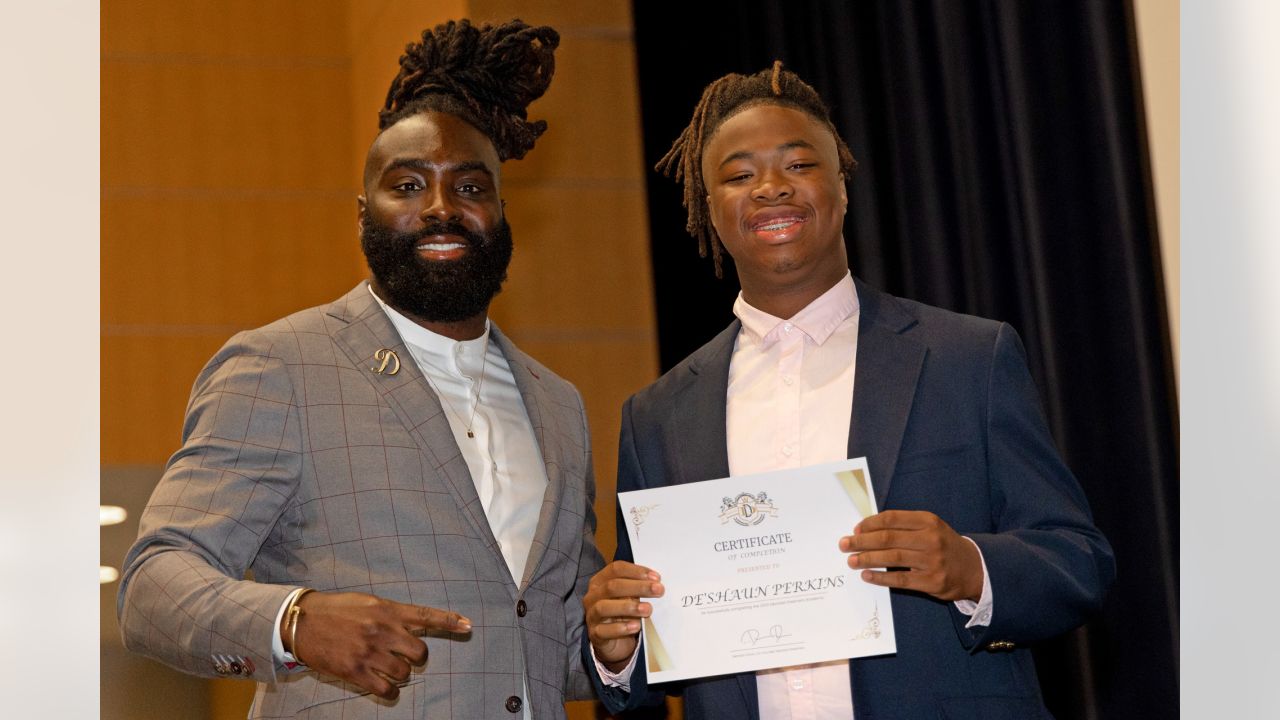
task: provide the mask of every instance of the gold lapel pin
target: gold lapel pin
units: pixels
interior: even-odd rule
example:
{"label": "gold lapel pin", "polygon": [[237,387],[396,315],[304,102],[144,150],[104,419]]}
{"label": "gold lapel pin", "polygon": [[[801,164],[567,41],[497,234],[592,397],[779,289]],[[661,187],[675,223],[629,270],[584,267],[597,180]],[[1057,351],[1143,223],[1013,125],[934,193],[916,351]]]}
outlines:
{"label": "gold lapel pin", "polygon": [[375,360],[381,362],[378,366],[369,368],[374,372],[378,374],[394,375],[399,372],[401,364],[397,354],[394,350],[383,348],[376,351],[373,356]]}

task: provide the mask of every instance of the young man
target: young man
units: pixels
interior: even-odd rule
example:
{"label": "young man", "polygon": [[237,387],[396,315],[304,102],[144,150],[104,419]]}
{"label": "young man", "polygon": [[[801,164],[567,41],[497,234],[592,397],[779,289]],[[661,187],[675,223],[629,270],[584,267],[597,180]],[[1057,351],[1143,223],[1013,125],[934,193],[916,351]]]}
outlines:
{"label": "young man", "polygon": [[642,598],[662,596],[661,569],[632,565],[628,539],[621,535],[616,560],[593,578],[584,602],[589,639],[583,660],[597,665],[596,686],[613,712],[659,701],[664,691],[682,692],[688,718],[1047,718],[1027,643],[1070,630],[1098,605],[1115,574],[1110,545],[1093,525],[1083,493],[1053,447],[1016,333],[1006,325],[940,310],[878,292],[851,277],[842,234],[847,179],[855,164],[815,90],[778,65],[752,76],[729,75],[708,86],[687,128],[657,168],[683,182],[690,229],[719,262],[722,250],[732,255],[743,289],[733,309],[739,320],[667,374],[628,400],[623,411],[618,490],[625,491],[867,457],[880,513],[864,520],[847,536],[832,537],[865,582],[891,587],[897,654],[688,681],[673,687],[650,687],[637,654],[640,622],[652,609]]}
{"label": "young man", "polygon": [[126,646],[194,675],[251,677],[261,682],[250,717],[367,718],[564,717],[564,700],[590,696],[590,684],[579,663],[581,600],[587,581],[604,563],[595,547],[590,442],[581,398],[572,386],[520,351],[487,318],[487,307],[504,280],[513,245],[501,202],[500,164],[529,151],[547,124],[527,121],[526,106],[545,92],[553,75],[557,32],[516,22],[481,29],[464,22],[442,24],[408,47],[379,119],[381,132],[368,152],[359,207],[360,240],[374,278],[327,306],[312,308],[232,338],[197,378],[188,411],[182,448],[173,456],[142,517],[139,538],[126,559],[118,605]]}

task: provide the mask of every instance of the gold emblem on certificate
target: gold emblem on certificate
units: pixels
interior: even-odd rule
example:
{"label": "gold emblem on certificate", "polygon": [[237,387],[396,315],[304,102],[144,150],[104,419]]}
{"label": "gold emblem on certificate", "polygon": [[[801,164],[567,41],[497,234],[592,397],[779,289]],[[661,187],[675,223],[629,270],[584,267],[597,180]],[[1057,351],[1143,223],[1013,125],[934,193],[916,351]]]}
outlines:
{"label": "gold emblem on certificate", "polygon": [[765,518],[777,515],[777,509],[764,491],[754,494],[747,492],[743,492],[732,498],[728,497],[723,497],[720,518],[723,525],[731,520],[741,526],[759,525]]}

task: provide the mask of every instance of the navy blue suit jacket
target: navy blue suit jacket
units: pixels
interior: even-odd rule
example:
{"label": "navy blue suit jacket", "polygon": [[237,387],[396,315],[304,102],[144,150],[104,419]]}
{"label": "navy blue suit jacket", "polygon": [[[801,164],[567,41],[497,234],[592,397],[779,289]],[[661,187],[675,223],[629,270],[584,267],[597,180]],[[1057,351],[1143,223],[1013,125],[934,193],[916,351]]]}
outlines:
{"label": "navy blue suit jacket", "polygon": [[[1058,454],[1045,422],[1020,340],[1009,325],[949,312],[885,294],[856,282],[861,310],[848,455],[867,458],[879,508],[931,511],[980,545],[988,570],[994,598],[992,625],[971,630],[953,604],[913,592],[891,591],[898,653],[850,661],[850,679],[857,718],[1047,718],[1028,643],[1076,628],[1099,605],[1115,574],[1110,544],[1094,526],[1084,493]],[[618,491],[624,491],[728,477],[725,412],[729,365],[740,323],[735,323],[624,405],[620,442]],[[628,695],[595,679],[599,694],[611,713],[660,702],[664,693],[683,694],[686,718],[759,718],[755,676],[749,673],[649,686],[640,661]],[[620,532],[616,559],[631,560],[630,540]]]}

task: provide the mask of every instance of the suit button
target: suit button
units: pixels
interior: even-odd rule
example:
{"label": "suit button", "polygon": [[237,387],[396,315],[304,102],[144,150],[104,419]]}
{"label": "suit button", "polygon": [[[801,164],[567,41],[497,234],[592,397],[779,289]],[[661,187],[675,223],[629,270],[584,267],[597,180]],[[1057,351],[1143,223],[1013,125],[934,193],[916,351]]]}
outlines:
{"label": "suit button", "polygon": [[522,700],[517,696],[510,696],[506,701],[505,706],[508,711],[512,713],[519,713],[522,707]]}
{"label": "suit button", "polygon": [[516,605],[516,612],[519,617],[524,617],[527,612],[527,606],[526,602],[521,598]]}

